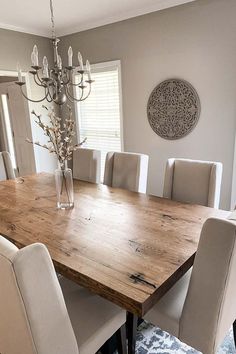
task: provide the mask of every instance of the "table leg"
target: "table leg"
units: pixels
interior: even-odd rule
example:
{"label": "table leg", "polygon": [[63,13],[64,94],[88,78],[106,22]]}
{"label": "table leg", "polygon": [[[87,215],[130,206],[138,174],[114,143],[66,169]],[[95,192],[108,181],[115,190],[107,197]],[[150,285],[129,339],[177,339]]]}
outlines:
{"label": "table leg", "polygon": [[233,332],[234,338],[235,348],[236,346],[236,319],[233,324]]}
{"label": "table leg", "polygon": [[117,340],[117,344],[118,354],[127,354],[127,350],[126,335],[126,325],[124,324],[116,333]]}
{"label": "table leg", "polygon": [[128,347],[128,354],[135,354],[136,339],[137,333],[137,329],[138,317],[135,315],[129,312],[127,314],[127,329]]}

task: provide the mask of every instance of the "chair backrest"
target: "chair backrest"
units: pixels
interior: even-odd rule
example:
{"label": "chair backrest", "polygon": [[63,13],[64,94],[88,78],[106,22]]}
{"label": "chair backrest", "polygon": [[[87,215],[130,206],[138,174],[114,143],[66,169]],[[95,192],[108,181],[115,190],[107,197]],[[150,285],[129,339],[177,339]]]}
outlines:
{"label": "chair backrest", "polygon": [[101,183],[101,151],[97,150],[89,149],[85,148],[81,148],[73,152],[73,178],[94,183]]}
{"label": "chair backrest", "polygon": [[222,173],[222,164],[219,162],[214,162],[184,159],[178,159],[172,158],[167,160],[165,175],[163,197],[182,202],[188,202],[201,205],[217,208],[219,207]]}
{"label": "chair backrest", "polygon": [[4,152],[0,152],[0,180],[13,179],[15,178],[15,175],[10,155],[7,151],[2,151]]}
{"label": "chair backrest", "polygon": [[148,166],[149,157],[143,154],[122,152],[108,152],[106,157],[104,179],[104,184],[112,187],[125,189],[136,192],[146,193],[147,184]]}
{"label": "chair backrest", "polygon": [[236,318],[236,250],[236,223],[228,220],[223,220],[212,218],[206,221],[202,230],[199,244],[194,263],[188,290],[180,322],[180,328],[179,339],[205,354],[211,354],[215,353],[217,348],[224,338],[232,324]]}
{"label": "chair backrest", "polygon": [[61,289],[49,254],[45,246],[41,244],[34,244],[26,247],[20,250],[0,235],[0,335],[0,353],[19,354],[19,353],[30,354],[63,354],[67,353],[74,354],[78,354],[78,347],[67,311]]}

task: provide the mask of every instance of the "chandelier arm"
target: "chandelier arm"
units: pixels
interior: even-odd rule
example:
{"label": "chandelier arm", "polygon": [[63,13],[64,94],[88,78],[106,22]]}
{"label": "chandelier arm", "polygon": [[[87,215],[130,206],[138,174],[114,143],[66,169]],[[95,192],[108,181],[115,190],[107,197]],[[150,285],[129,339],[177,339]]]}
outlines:
{"label": "chandelier arm", "polygon": [[40,80],[39,83],[36,79],[36,75],[34,75],[34,80],[37,85],[41,87],[45,87],[45,85],[43,85],[43,84]]}
{"label": "chandelier arm", "polygon": [[70,94],[69,89],[67,84],[65,87],[65,92],[67,97],[70,101],[71,103],[71,99],[74,103],[74,101],[78,101]]}
{"label": "chandelier arm", "polygon": [[48,86],[47,88],[45,88],[46,99],[50,104],[53,100],[53,99],[50,93],[49,88]]}
{"label": "chandelier arm", "polygon": [[[82,84],[83,84],[84,78],[84,74],[83,73],[79,75],[81,75],[81,79],[80,82],[76,85],[78,86]],[[73,84],[73,81],[72,82]]]}
{"label": "chandelier arm", "polygon": [[79,73],[81,77],[81,79],[79,83],[73,83],[72,73],[71,75],[70,73],[70,76],[69,81],[67,85],[70,86],[78,87],[79,86],[83,83],[83,78],[84,74]]}
{"label": "chandelier arm", "polygon": [[86,100],[89,96],[91,92],[91,83],[89,83],[89,87],[88,94],[83,98],[80,100],[82,101]]}
{"label": "chandelier arm", "polygon": [[48,93],[41,99],[39,100],[35,100],[28,98],[24,92],[23,93],[22,85],[21,87],[21,92],[24,98],[31,102],[35,103],[39,103],[46,99],[47,99]]}
{"label": "chandelier arm", "polygon": [[40,78],[37,70],[36,72],[36,76],[38,80],[42,85],[43,83],[43,82]]}
{"label": "chandelier arm", "polygon": [[[83,82],[83,74],[79,74],[81,75],[81,79],[79,83],[78,84],[74,84],[72,80],[67,84],[68,88],[68,91],[72,86],[75,87],[79,87]],[[81,100],[82,95],[80,98]]]}
{"label": "chandelier arm", "polygon": [[[66,94],[70,102],[72,102],[72,103],[76,101],[77,102],[85,101],[89,96],[91,92],[91,83],[89,83],[89,89],[87,95],[84,97],[83,98],[84,90],[83,88],[82,93],[79,99],[77,99],[71,95],[69,90],[67,86],[66,89]],[[71,101],[72,100],[74,101]]]}
{"label": "chandelier arm", "polygon": [[53,99],[53,94],[51,94],[50,90],[51,86],[49,84],[47,87],[48,93],[49,98],[50,97],[52,103]]}
{"label": "chandelier arm", "polygon": [[68,85],[69,86],[79,87],[83,82],[82,78],[81,81],[78,83],[74,84],[73,82],[69,82]]}
{"label": "chandelier arm", "polygon": [[[84,94],[84,88],[80,88],[81,92],[79,99],[79,103],[82,99]],[[73,97],[74,98],[73,94],[70,93],[70,90],[69,92],[72,98]],[[75,99],[76,99],[76,98],[75,97]]]}
{"label": "chandelier arm", "polygon": [[[91,85],[89,82],[89,88],[88,93],[84,99],[83,95],[84,97],[85,88],[88,86],[84,86],[83,88],[80,87],[82,91],[80,99],[80,101],[84,101],[90,94],[91,90]],[[82,85],[83,87],[83,84]]]}
{"label": "chandelier arm", "polygon": [[76,101],[70,97],[66,91],[66,96],[69,101],[69,102],[73,103]]}
{"label": "chandelier arm", "polygon": [[70,102],[74,103],[75,102],[81,102],[81,97],[82,99],[83,93],[78,100],[77,98],[76,98],[72,96],[68,88],[68,86],[66,86],[66,95]]}
{"label": "chandelier arm", "polygon": [[83,100],[84,92],[85,88],[79,88],[81,89],[81,93],[80,100],[81,102]]}
{"label": "chandelier arm", "polygon": [[53,96],[51,94],[49,88],[48,90],[48,95],[50,99],[49,103],[50,102],[54,101],[53,100]]}
{"label": "chandelier arm", "polygon": [[80,72],[80,78],[81,76],[80,82],[76,84],[73,84],[73,81],[71,80],[73,86],[81,86],[79,85],[83,84],[84,78],[84,74],[83,73],[81,74]]}
{"label": "chandelier arm", "polygon": [[48,103],[51,103],[52,102],[51,99],[47,98],[49,97],[47,95],[46,99]]}

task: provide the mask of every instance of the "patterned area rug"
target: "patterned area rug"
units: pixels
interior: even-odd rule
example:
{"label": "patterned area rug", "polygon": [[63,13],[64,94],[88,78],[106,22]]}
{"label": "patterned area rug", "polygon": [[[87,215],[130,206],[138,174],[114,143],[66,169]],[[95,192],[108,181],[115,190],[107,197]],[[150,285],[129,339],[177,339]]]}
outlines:
{"label": "patterned area rug", "polygon": [[[146,322],[143,322],[138,329],[137,343],[136,350],[136,354],[199,354],[201,353],[193,349],[180,341],[174,337],[163,331],[158,328],[151,325]],[[231,329],[225,339],[218,351],[217,354],[236,354],[233,337],[232,329]]]}

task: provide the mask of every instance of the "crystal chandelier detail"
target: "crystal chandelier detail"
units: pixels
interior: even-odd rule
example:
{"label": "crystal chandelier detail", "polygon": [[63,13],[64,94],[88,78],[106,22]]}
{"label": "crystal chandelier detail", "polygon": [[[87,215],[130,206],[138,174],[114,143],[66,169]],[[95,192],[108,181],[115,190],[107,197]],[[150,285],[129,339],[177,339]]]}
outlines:
{"label": "crystal chandelier detail", "polygon": [[[16,84],[20,86],[22,94],[26,99],[32,102],[41,102],[45,100],[49,102],[54,102],[58,105],[62,105],[68,101],[72,103],[76,101],[78,102],[86,100],[90,94],[91,90],[91,84],[95,81],[91,79],[91,70],[89,60],[86,61],[86,66],[84,67],[82,55],[78,51],[78,62],[79,66],[77,69],[73,64],[73,52],[72,47],[69,47],[68,52],[68,66],[63,66],[62,60],[58,52],[58,44],[60,40],[56,37],[54,19],[53,5],[52,0],[50,0],[51,21],[52,27],[52,41],[54,56],[54,63],[53,67],[49,68],[48,60],[46,56],[43,57],[42,68],[39,64],[38,49],[35,44],[31,55],[32,68],[29,72],[33,77],[36,84],[44,90],[44,94],[43,97],[37,100],[30,99],[23,90],[24,83],[22,76],[22,72],[19,63],[17,64],[18,78]],[[79,93],[79,98],[74,97],[73,90],[75,86]],[[76,72],[79,78],[78,83],[74,81],[74,75]]]}

